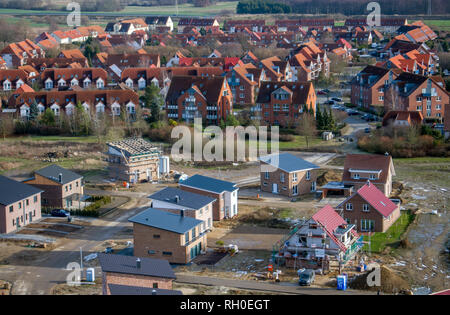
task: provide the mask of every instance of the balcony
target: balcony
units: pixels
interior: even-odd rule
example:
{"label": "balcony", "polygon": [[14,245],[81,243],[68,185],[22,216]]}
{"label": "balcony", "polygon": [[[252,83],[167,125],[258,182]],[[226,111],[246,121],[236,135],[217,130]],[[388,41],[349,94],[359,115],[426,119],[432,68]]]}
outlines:
{"label": "balcony", "polygon": [[195,242],[204,236],[209,230],[205,230],[205,231],[199,234],[199,235],[192,239],[187,242],[186,241],[184,246],[188,246],[193,243]]}
{"label": "balcony", "polygon": [[208,106],[206,109],[209,111],[217,111],[217,106]]}

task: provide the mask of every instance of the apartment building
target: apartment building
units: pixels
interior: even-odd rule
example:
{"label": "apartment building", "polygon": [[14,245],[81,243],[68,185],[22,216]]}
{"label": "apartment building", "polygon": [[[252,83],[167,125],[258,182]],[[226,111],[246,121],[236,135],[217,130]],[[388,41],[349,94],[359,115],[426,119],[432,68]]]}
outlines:
{"label": "apartment building", "polygon": [[68,69],[50,68],[44,70],[41,74],[41,80],[46,90],[50,90],[54,88],[69,87],[80,87],[86,89],[92,88],[99,89],[104,89],[107,83],[108,75],[105,70],[97,68],[74,68]]}
{"label": "apartment building", "polygon": [[263,125],[295,126],[303,112],[306,110],[316,112],[317,97],[312,82],[273,82],[265,81],[260,83],[260,87],[255,107],[251,107],[252,119],[258,121]]}
{"label": "apartment building", "polygon": [[231,89],[225,77],[215,77],[211,78],[188,76],[173,76],[165,101],[167,115],[168,119],[183,120],[187,122],[193,122],[195,117],[201,118],[208,124],[218,125],[221,120],[226,120],[227,116],[232,114],[233,108],[233,97]]}
{"label": "apartment building", "polygon": [[10,91],[14,91],[18,89],[25,84],[27,84],[30,82],[28,74],[23,70],[21,69],[0,69],[0,91],[6,92]]}
{"label": "apartment building", "polygon": [[45,51],[42,49],[32,41],[28,39],[20,42],[12,43],[7,46],[1,50],[0,55],[5,62],[8,68],[16,68],[25,65],[29,59],[34,58],[40,58],[45,57]]}
{"label": "apartment building", "polygon": [[226,75],[228,83],[231,87],[233,98],[233,102],[236,104],[255,104],[256,99],[261,81],[265,80],[265,71],[261,68],[256,68],[253,64],[249,63],[249,64],[240,65],[235,67],[230,71]]}

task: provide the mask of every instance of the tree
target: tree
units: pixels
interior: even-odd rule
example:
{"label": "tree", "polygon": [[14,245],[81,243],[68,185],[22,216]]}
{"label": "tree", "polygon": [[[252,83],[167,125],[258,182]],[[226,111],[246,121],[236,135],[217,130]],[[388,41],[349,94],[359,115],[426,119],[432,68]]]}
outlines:
{"label": "tree", "polygon": [[307,112],[303,114],[302,115],[300,119],[298,127],[297,125],[297,130],[298,134],[305,137],[307,148],[309,148],[309,143],[311,138],[315,136],[317,131],[314,116]]}
{"label": "tree", "polygon": [[163,100],[158,87],[152,84],[145,89],[144,101],[145,107],[150,109],[151,113],[150,121],[151,123],[158,122],[160,119],[161,112],[161,108],[163,104]]}
{"label": "tree", "polygon": [[30,106],[30,111],[29,120],[30,122],[34,122],[36,121],[38,116],[39,116],[39,110],[36,101],[34,100]]}
{"label": "tree", "polygon": [[47,108],[44,113],[41,117],[41,123],[45,125],[46,126],[54,126],[56,122],[56,118],[54,113],[53,112],[50,108]]}

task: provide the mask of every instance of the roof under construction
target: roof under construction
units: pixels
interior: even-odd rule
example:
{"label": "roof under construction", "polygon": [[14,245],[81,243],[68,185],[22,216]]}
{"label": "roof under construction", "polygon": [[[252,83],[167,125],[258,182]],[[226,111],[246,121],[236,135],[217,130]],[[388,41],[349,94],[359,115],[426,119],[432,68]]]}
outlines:
{"label": "roof under construction", "polygon": [[108,146],[113,148],[121,152],[128,157],[133,156],[145,155],[152,154],[160,154],[159,149],[149,142],[141,138],[131,138],[118,141],[107,143]]}

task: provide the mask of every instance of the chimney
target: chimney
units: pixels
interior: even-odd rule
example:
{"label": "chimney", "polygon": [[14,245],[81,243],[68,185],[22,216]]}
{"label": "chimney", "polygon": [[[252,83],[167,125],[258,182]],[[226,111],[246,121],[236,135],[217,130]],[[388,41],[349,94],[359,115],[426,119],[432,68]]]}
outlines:
{"label": "chimney", "polygon": [[58,179],[59,177],[59,182],[62,183],[62,175],[63,177],[62,173],[60,173]]}
{"label": "chimney", "polygon": [[136,261],[136,265],[137,269],[140,269],[141,267],[141,262],[140,258],[137,258]]}

